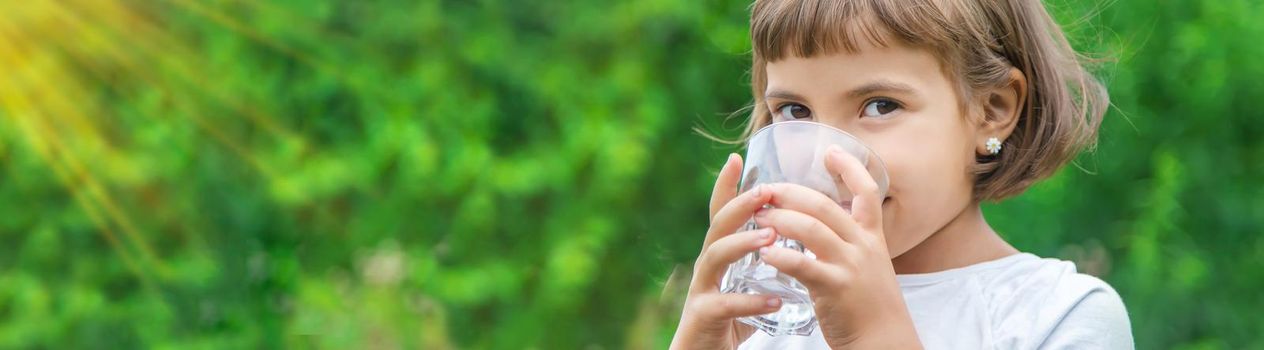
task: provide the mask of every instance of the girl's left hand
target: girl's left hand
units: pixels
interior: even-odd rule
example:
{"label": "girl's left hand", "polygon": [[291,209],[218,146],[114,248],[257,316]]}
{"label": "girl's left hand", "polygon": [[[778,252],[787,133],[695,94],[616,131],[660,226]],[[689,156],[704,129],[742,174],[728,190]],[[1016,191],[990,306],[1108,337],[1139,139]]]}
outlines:
{"label": "girl's left hand", "polygon": [[764,190],[771,193],[770,203],[774,208],[759,210],[754,218],[761,227],[773,227],[777,234],[800,241],[817,256],[815,260],[798,251],[775,247],[760,248],[761,257],[769,264],[797,279],[809,289],[821,330],[827,342],[834,349],[859,348],[921,348],[918,338],[897,281],[883,232],[882,201],[878,186],[861,163],[835,146],[826,155],[826,168],[840,177],[854,196],[850,215],[842,206],[821,193],[800,185],[786,183],[765,185]]}

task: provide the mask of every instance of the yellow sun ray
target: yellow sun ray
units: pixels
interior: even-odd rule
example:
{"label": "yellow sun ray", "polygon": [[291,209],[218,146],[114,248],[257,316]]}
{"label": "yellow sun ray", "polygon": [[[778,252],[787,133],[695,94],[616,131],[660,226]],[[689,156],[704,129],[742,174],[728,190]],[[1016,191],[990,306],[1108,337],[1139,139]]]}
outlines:
{"label": "yellow sun ray", "polygon": [[[28,98],[13,88],[18,87],[12,74],[17,72],[15,62],[23,58],[19,51],[4,43],[0,43],[0,59],[11,74],[0,91],[0,107],[4,112],[5,119],[20,130],[19,134],[25,136],[25,141],[49,167],[60,182],[67,190],[110,246],[117,253],[124,264],[148,290],[154,291],[153,285],[148,276],[128,251],[94,205],[92,200],[58,158],[58,154],[68,152],[56,141],[57,137],[35,118],[30,117],[39,111]],[[8,37],[1,29],[0,37]]]}
{"label": "yellow sun ray", "polygon": [[336,66],[305,53],[285,45],[236,20],[229,16],[209,8],[195,1],[187,0],[167,0],[228,29],[295,59],[314,68],[319,72],[333,77],[347,86],[361,90],[368,90],[378,94],[387,92],[384,88],[355,79]]}
{"label": "yellow sun ray", "polygon": [[[266,133],[304,145],[307,141],[297,133],[277,123],[275,118],[255,108],[229,94],[223,89],[207,89],[208,82],[214,82],[205,74],[199,74],[190,67],[205,67],[210,66],[200,56],[143,17],[138,16],[132,11],[110,2],[88,2],[84,8],[97,16],[84,16],[70,8],[64,8],[61,14],[67,16],[67,22],[76,24],[83,35],[110,43],[100,48],[115,58],[116,62],[125,66],[130,74],[141,78],[151,84],[163,87],[164,91],[204,93],[216,102],[226,105],[243,116]],[[154,63],[165,72],[175,72],[184,89],[176,89],[155,74],[154,66],[146,66],[142,63]],[[131,57],[120,49],[124,42],[137,49],[129,51],[139,53],[145,57]],[[91,22],[95,19],[113,19],[109,23]],[[145,40],[125,40],[128,36],[145,38]]]}
{"label": "yellow sun ray", "polygon": [[[0,58],[10,73],[2,85],[4,89],[0,91],[9,120],[24,126],[28,142],[34,149],[43,150],[41,157],[62,178],[71,179],[63,182],[85,212],[94,219],[103,235],[111,242],[119,242],[109,225],[104,224],[103,217],[113,222],[146,261],[160,274],[169,275],[169,271],[129,216],[121,210],[115,200],[96,177],[79,159],[74,148],[62,141],[65,133],[82,148],[98,149],[95,153],[104,154],[106,159],[118,156],[86,114],[100,114],[91,104],[76,101],[88,101],[87,95],[79,81],[69,76],[63,63],[45,47],[21,46],[24,31],[6,22],[0,24],[0,37],[6,38],[4,53]],[[135,266],[135,260],[120,252],[130,265]]]}

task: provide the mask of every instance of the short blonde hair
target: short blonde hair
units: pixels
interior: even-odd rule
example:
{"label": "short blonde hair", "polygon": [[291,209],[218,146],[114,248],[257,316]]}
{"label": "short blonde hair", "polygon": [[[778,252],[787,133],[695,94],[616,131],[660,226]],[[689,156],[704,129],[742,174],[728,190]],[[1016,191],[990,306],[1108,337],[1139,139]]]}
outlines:
{"label": "short blonde hair", "polygon": [[973,195],[976,200],[995,201],[1018,195],[1037,181],[1047,178],[1081,152],[1095,144],[1097,131],[1109,102],[1105,88],[1085,67],[1081,56],[1072,49],[1061,29],[1038,0],[758,0],[752,5],[750,31],[753,49],[752,86],[755,104],[742,139],[771,122],[769,110],[761,107],[766,86],[766,64],[788,56],[805,57],[842,51],[856,52],[861,39],[877,45],[888,45],[892,39],[910,46],[929,49],[937,55],[947,75],[955,81],[964,111],[969,112],[977,108],[978,91],[1002,87],[1010,82],[1009,68],[1018,68],[1028,81],[1028,92],[1013,132],[1004,142],[1003,151],[997,156],[978,156],[971,170],[975,177]]}

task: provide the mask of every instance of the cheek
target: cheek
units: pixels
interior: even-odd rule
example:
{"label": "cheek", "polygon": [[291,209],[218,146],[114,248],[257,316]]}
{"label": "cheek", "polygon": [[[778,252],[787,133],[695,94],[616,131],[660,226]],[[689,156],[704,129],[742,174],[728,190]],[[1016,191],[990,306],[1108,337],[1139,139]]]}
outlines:
{"label": "cheek", "polygon": [[894,200],[884,207],[884,223],[893,254],[899,254],[910,249],[951,221],[971,199],[972,181],[969,172],[969,163],[972,150],[960,123],[933,122],[925,121],[921,123],[907,123],[899,126],[906,127],[895,135],[901,141],[884,144],[878,151],[887,165]]}
{"label": "cheek", "polygon": [[969,168],[973,151],[964,123],[956,119],[955,115],[941,117],[913,116],[907,121],[886,130],[873,146],[886,165],[893,194],[902,198],[906,197],[936,199],[942,199],[946,195],[959,192],[963,188],[969,190],[971,182]]}
{"label": "cheek", "polygon": [[939,208],[948,209],[946,204],[959,202],[969,199],[972,185],[967,163],[961,154],[960,147],[947,140],[938,140],[934,138],[924,138],[915,143],[909,143],[906,148],[892,154],[893,160],[887,163],[893,194],[901,203],[902,208],[920,211],[915,213],[904,212],[900,214],[929,218],[928,213],[921,211]]}

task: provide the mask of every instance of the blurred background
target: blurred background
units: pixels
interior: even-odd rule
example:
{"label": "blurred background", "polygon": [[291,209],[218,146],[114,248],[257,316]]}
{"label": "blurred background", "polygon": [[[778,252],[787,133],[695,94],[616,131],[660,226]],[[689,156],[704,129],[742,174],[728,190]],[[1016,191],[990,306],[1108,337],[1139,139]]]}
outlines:
{"label": "blurred background", "polygon": [[[680,299],[704,234],[710,186],[727,153],[740,150],[702,137],[695,128],[731,138],[742,128],[743,116],[727,117],[749,103],[748,1],[478,1],[12,0],[0,2],[0,348],[657,348],[666,348],[677,323]],[[1264,348],[1264,238],[1264,111],[1264,63],[1264,4],[1258,1],[1048,1],[1079,49],[1114,61],[1097,68],[1114,98],[1097,149],[1020,197],[984,207],[990,222],[1021,250],[1071,260],[1117,287],[1129,309],[1139,349]]]}

